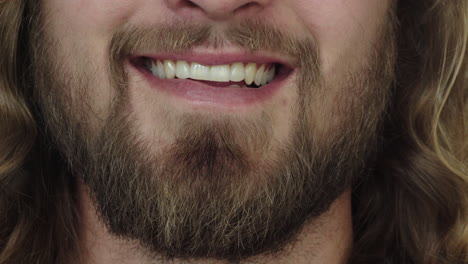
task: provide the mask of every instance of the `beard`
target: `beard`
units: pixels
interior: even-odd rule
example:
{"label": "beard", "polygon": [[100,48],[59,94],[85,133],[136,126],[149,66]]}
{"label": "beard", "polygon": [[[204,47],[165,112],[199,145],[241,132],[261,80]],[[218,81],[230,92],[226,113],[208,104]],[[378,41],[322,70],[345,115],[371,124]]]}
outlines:
{"label": "beard", "polygon": [[[99,125],[91,125],[93,117],[89,104],[92,100],[90,90],[98,87],[95,72],[100,68],[85,60],[76,59],[76,67],[64,67],[58,40],[54,40],[45,30],[32,37],[31,46],[34,92],[34,99],[47,132],[58,151],[63,155],[68,172],[87,186],[101,220],[110,232],[119,238],[137,241],[148,254],[168,259],[210,258],[237,261],[263,253],[275,253],[294,241],[304,224],[316,221],[345,190],[364,177],[372,166],[375,154],[379,149],[378,139],[383,115],[390,97],[390,86],[393,80],[394,44],[393,25],[386,25],[363,66],[356,68],[337,83],[342,86],[329,116],[339,122],[325,135],[312,108],[326,93],[327,85],[320,73],[317,45],[310,37],[298,38],[263,24],[251,21],[232,27],[222,34],[205,25],[172,24],[153,28],[127,28],[115,35],[109,49],[108,81],[115,92],[106,115]],[[260,115],[244,119],[226,115],[211,116],[198,113],[172,113],[169,108],[162,114],[165,122],[159,125],[160,129],[171,128],[173,138],[163,151],[155,151],[151,140],[143,137],[136,115],[132,110],[124,62],[128,55],[143,48],[168,52],[184,51],[201,44],[222,45],[225,41],[251,51],[264,50],[281,53],[298,59],[299,63],[296,85],[298,101],[292,106],[289,134],[286,141],[277,142],[272,134],[276,127],[269,111],[263,111]]]}

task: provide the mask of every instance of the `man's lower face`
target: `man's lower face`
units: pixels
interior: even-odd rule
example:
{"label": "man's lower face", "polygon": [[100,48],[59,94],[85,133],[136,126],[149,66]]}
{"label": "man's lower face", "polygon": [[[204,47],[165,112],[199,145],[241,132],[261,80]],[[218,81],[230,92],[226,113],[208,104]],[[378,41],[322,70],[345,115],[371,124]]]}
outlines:
{"label": "man's lower face", "polygon": [[[350,63],[333,82],[321,75],[317,48],[309,36],[297,39],[264,25],[246,23],[230,30],[228,35],[210,31],[209,27],[169,26],[160,29],[173,36],[160,40],[156,30],[130,29],[117,34],[110,45],[109,66],[94,64],[92,58],[82,58],[87,52],[77,47],[66,54],[82,54],[76,57],[63,54],[59,41],[44,37],[33,39],[32,49],[43,56],[33,57],[35,89],[38,103],[50,134],[67,160],[71,172],[89,188],[101,218],[111,233],[123,239],[137,240],[151,254],[171,258],[210,258],[238,260],[262,253],[276,252],[293,239],[305,222],[312,222],[322,215],[337,198],[372,165],[370,157],[378,148],[377,139],[381,116],[388,100],[388,90],[393,77],[391,67],[394,55],[391,25],[381,31],[376,47],[359,61]],[[138,98],[138,85],[145,80],[137,76],[139,69],[128,56],[143,46],[176,53],[162,48],[182,43],[178,51],[186,51],[201,43],[206,44],[235,34],[242,35],[240,39],[229,39],[229,43],[253,51],[266,50],[293,57],[298,61],[288,88],[294,101],[280,107],[267,98],[242,113],[236,110],[214,112],[213,108],[188,110],[174,103],[163,103],[157,91],[145,91],[141,93],[152,96],[153,106]],[[108,71],[109,80],[97,80],[96,69]],[[96,100],[96,93],[108,94],[108,99]],[[263,39],[267,35],[276,46],[268,46]],[[330,109],[326,116],[316,109]],[[339,94],[329,94],[331,90],[340,90]],[[265,87],[240,89],[269,89]]]}

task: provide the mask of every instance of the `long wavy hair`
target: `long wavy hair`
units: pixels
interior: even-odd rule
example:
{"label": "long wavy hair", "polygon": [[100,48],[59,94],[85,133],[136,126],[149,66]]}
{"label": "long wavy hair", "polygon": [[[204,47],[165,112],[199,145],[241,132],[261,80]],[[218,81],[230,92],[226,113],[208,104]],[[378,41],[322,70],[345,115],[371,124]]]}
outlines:
{"label": "long wavy hair", "polygon": [[[377,167],[372,175],[353,187],[353,211],[354,245],[351,263],[468,263],[468,96],[467,91],[468,67],[468,0],[404,0],[397,3],[397,30],[398,60],[395,67],[397,73],[391,105],[386,115],[383,140],[384,147],[378,159]],[[79,232],[79,217],[75,186],[72,180],[63,174],[64,163],[50,146],[40,118],[30,100],[35,85],[27,82],[30,63],[29,29],[34,21],[34,1],[20,0],[0,0],[0,264],[21,263],[64,263],[73,252],[77,252]]]}

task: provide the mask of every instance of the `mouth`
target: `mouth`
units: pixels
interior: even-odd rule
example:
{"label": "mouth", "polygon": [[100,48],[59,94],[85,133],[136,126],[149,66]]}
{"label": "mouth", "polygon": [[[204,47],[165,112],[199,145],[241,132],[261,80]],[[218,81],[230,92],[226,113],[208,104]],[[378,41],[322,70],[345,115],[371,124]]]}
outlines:
{"label": "mouth", "polygon": [[274,95],[294,71],[290,65],[270,59],[256,58],[251,61],[244,60],[236,61],[235,56],[226,56],[209,59],[211,56],[200,56],[191,60],[184,58],[169,58],[149,56],[138,56],[130,59],[131,65],[139,71],[148,80],[152,87],[183,99],[197,105],[204,104],[219,106],[234,106],[249,105],[266,101]]}

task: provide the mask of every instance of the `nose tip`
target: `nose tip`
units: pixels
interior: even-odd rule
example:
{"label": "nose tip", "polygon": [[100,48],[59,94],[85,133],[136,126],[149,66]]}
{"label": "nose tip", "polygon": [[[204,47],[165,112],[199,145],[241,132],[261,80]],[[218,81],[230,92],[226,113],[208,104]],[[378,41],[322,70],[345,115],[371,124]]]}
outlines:
{"label": "nose tip", "polygon": [[208,17],[212,19],[219,20],[230,18],[236,14],[245,13],[252,13],[261,9],[267,5],[270,0],[173,0],[176,4],[172,6],[182,7],[192,9],[194,12],[196,8],[197,9],[202,12]]}

